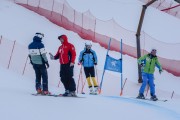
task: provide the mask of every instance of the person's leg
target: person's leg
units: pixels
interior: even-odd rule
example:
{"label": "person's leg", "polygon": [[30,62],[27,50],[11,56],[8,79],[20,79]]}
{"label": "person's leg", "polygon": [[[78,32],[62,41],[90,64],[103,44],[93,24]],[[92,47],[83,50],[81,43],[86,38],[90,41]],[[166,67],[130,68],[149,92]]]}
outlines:
{"label": "person's leg", "polygon": [[41,65],[41,71],[43,83],[43,91],[48,91],[48,75],[47,70],[45,66],[46,65]]}
{"label": "person's leg", "polygon": [[67,72],[66,65],[65,64],[61,64],[60,67],[60,72],[61,82],[63,83],[65,90],[66,91],[70,90],[68,89],[67,78],[66,79],[67,74],[66,76]]}
{"label": "person's leg", "polygon": [[88,85],[89,88],[93,87],[92,86],[90,79],[89,67],[84,67],[84,70],[86,78]]}
{"label": "person's leg", "polygon": [[35,72],[36,78],[36,82],[35,80],[36,84],[35,86],[37,91],[38,92],[40,93],[41,91],[41,74],[40,70],[39,65],[35,64],[33,66]]}
{"label": "person's leg", "polygon": [[74,78],[73,77],[74,73],[73,69],[74,71],[74,66],[70,66],[72,67],[68,66],[68,70],[69,68],[68,72],[69,71],[67,75],[68,81],[68,86],[70,91],[74,91],[75,93],[76,89],[76,84]]}
{"label": "person's leg", "polygon": [[155,94],[155,88],[154,79],[154,75],[153,74],[149,74],[148,76],[149,80],[150,91],[151,99],[155,101],[158,100]]}
{"label": "person's leg", "polygon": [[148,81],[147,74],[148,73],[142,73],[143,82],[140,88],[139,92],[139,96],[137,97],[141,97],[144,98],[144,91]]}
{"label": "person's leg", "polygon": [[90,75],[93,82],[93,86],[95,87],[99,87],[98,86],[95,76],[95,73],[94,66],[92,67],[90,67]]}

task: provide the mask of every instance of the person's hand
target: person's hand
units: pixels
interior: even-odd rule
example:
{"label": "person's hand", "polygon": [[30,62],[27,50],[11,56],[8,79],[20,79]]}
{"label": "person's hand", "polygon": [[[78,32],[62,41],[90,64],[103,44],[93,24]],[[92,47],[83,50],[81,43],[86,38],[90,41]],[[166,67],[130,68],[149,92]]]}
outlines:
{"label": "person's hand", "polygon": [[49,63],[47,62],[49,61],[45,62],[46,68],[49,68]]}
{"label": "person's hand", "polygon": [[81,65],[83,63],[79,62],[78,65]]}
{"label": "person's hand", "polygon": [[97,63],[94,63],[94,65],[97,65]]}
{"label": "person's hand", "polygon": [[51,61],[52,60],[54,60],[54,56],[50,53],[49,53]]}
{"label": "person's hand", "polygon": [[143,67],[144,65],[144,63],[141,63],[140,66]]}
{"label": "person's hand", "polygon": [[160,75],[163,71],[164,70],[159,70]]}
{"label": "person's hand", "polygon": [[74,63],[71,62],[70,65],[70,67],[74,66]]}

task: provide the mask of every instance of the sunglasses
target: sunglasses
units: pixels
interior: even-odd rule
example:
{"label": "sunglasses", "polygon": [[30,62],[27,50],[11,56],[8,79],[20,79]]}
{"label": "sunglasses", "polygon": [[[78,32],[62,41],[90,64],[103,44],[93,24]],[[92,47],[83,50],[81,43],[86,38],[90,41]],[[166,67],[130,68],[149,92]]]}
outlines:
{"label": "sunglasses", "polygon": [[154,52],[158,51],[156,49],[152,49],[153,53]]}

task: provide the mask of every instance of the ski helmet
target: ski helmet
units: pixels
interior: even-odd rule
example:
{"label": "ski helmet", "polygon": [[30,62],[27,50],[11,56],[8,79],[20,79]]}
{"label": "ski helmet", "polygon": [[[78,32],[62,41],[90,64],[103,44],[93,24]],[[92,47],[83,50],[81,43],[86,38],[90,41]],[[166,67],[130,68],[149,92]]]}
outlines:
{"label": "ski helmet", "polygon": [[85,44],[85,46],[92,46],[92,41],[86,41]]}
{"label": "ski helmet", "polygon": [[42,33],[37,33],[34,35],[42,39],[44,36],[44,34]]}

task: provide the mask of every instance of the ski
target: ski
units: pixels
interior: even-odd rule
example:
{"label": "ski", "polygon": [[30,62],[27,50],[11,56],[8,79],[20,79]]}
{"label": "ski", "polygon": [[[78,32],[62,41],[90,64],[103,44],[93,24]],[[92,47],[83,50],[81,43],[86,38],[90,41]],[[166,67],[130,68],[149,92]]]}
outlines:
{"label": "ski", "polygon": [[153,100],[149,98],[141,99],[137,98],[135,99],[143,100],[154,101],[154,102],[159,101],[166,102],[169,101],[165,99],[163,100],[164,99]]}
{"label": "ski", "polygon": [[69,97],[74,98],[84,98],[86,97],[76,96],[64,96],[61,94],[58,95],[54,94],[49,94],[45,95],[41,94],[35,94],[37,93],[31,95],[36,96],[47,96],[60,97],[65,97],[69,98],[67,97],[71,98]]}
{"label": "ski", "polygon": [[53,94],[49,94],[45,95],[46,94],[39,94],[35,93],[30,95],[37,96],[55,96]]}
{"label": "ski", "polygon": [[168,102],[167,101],[169,100],[164,99],[152,100],[148,98],[146,98],[142,100],[156,101]]}
{"label": "ski", "polygon": [[64,97],[69,98],[67,97],[74,98],[84,98],[86,97],[76,96],[64,96],[61,94],[57,95],[53,95],[51,96],[58,97]]}

